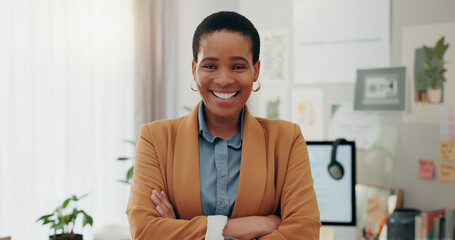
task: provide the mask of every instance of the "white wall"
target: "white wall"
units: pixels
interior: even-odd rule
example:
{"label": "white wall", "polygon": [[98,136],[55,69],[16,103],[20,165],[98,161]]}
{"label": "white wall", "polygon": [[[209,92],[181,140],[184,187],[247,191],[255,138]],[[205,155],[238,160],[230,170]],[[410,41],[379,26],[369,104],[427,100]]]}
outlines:
{"label": "white wall", "polygon": [[[438,164],[439,125],[433,124],[421,124],[403,123],[400,115],[383,115],[380,120],[382,125],[392,126],[399,130],[397,153],[395,158],[393,175],[391,179],[384,179],[382,183],[404,189],[404,206],[427,210],[452,205],[455,198],[455,184],[442,183],[437,180],[424,180],[417,178],[418,158],[433,159]],[[192,79],[190,66],[191,60],[191,37],[196,26],[207,14],[220,10],[237,10],[251,20],[260,31],[285,28],[290,30],[292,35],[292,0],[249,0],[233,1],[229,0],[219,1],[200,0],[189,2],[180,0],[177,13],[179,17],[178,24],[178,83],[180,87],[177,89],[178,99],[177,112],[179,116],[187,113],[181,109],[182,104],[192,106],[199,100],[197,93],[191,94],[187,83]],[[401,65],[401,33],[404,26],[444,22],[455,22],[455,1],[449,0],[391,0],[391,65]],[[346,84],[309,84],[307,88],[322,88],[324,92],[324,125],[327,129],[330,110],[329,104],[333,102],[353,102],[355,84],[348,83]],[[367,153],[359,150],[357,163],[359,167],[357,177],[360,182],[372,182],[367,177],[369,173],[361,170]],[[254,93],[253,101],[248,104],[254,115]]]}

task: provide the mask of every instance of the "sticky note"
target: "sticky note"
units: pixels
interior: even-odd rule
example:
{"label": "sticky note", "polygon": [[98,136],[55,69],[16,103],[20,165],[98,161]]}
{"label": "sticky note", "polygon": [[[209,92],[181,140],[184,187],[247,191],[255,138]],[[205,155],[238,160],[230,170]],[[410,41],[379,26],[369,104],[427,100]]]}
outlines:
{"label": "sticky note", "polygon": [[440,144],[440,157],[438,158],[445,160],[455,160],[455,142],[441,141]]}
{"label": "sticky note", "polygon": [[373,221],[379,221],[382,217],[383,216],[382,212],[381,203],[379,195],[376,195],[376,196],[368,198],[367,197],[366,211],[368,218],[369,218]]}
{"label": "sticky note", "polygon": [[432,179],[434,176],[434,161],[430,160],[425,160],[421,159],[420,161],[419,159],[419,164],[418,177],[421,178],[428,179]]}
{"label": "sticky note", "polygon": [[440,163],[439,178],[440,181],[447,182],[455,182],[455,163]]}

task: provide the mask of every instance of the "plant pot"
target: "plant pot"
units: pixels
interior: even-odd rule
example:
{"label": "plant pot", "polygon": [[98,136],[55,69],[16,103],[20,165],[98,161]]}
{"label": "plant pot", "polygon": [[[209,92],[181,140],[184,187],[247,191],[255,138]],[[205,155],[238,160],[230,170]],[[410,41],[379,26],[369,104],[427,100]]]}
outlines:
{"label": "plant pot", "polygon": [[68,235],[62,236],[62,234],[56,234],[58,235],[53,235],[49,236],[49,240],[83,240],[83,235],[77,234]]}
{"label": "plant pot", "polygon": [[423,103],[427,103],[428,101],[428,95],[427,90],[421,90],[417,92],[416,95],[415,101],[418,102]]}
{"label": "plant pot", "polygon": [[430,103],[441,103],[442,97],[442,89],[440,88],[429,88],[428,91],[428,99]]}

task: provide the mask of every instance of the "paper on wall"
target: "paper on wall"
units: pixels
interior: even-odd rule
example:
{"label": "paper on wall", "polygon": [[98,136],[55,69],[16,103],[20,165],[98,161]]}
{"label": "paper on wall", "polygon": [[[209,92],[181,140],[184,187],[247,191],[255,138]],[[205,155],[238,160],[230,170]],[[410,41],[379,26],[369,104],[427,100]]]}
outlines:
{"label": "paper on wall", "polygon": [[439,158],[445,160],[455,160],[455,142],[449,142],[441,141],[440,144],[440,154]]}
{"label": "paper on wall", "polygon": [[441,120],[440,125],[440,140],[443,141],[450,141],[455,142],[455,106],[453,105],[444,104],[440,109],[440,116]]}
{"label": "paper on wall", "polygon": [[283,82],[288,81],[289,76],[288,71],[289,52],[288,48],[289,44],[288,30],[284,29],[276,30],[261,31],[260,36],[261,34],[261,67],[260,80],[267,82]]}
{"label": "paper on wall", "polygon": [[432,160],[426,160],[420,159],[419,162],[418,178],[428,179],[432,179],[434,175],[434,161]]}
{"label": "paper on wall", "polygon": [[455,163],[440,163],[439,180],[443,182],[455,182]]}
{"label": "paper on wall", "polygon": [[293,26],[294,78],[297,83],[346,82],[355,82],[356,76],[356,69],[390,65],[390,0],[372,0],[368,1],[358,0],[329,1],[324,0],[293,0]]}
{"label": "paper on wall", "polygon": [[299,124],[301,128],[305,140],[323,140],[323,114],[322,110],[323,104],[323,93],[322,89],[298,88],[292,90],[291,95],[292,102],[291,103],[291,117],[292,121]]}
{"label": "paper on wall", "polygon": [[[356,147],[362,149],[368,149],[372,147],[378,139],[379,129],[376,128],[379,123],[379,119],[378,116],[373,114],[356,112],[353,109],[352,103],[338,103],[336,104],[332,104],[332,112],[329,129],[329,139],[344,138],[356,142]],[[395,149],[391,146],[387,146],[392,150]],[[387,132],[393,132],[392,130]]]}

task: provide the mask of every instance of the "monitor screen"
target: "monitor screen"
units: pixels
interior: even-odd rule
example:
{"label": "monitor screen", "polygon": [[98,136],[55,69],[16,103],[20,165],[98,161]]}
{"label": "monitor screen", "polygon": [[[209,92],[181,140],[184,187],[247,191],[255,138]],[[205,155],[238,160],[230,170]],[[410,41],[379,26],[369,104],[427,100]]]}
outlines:
{"label": "monitor screen", "polygon": [[[344,141],[335,148],[333,146],[334,142],[326,141],[308,141],[307,146],[316,195],[320,212],[320,218],[323,225],[336,225],[355,226],[355,152],[355,143],[350,141]],[[332,161],[332,153],[336,157]],[[339,169],[339,165],[341,165],[342,170]],[[331,151],[336,150],[336,152]]]}

